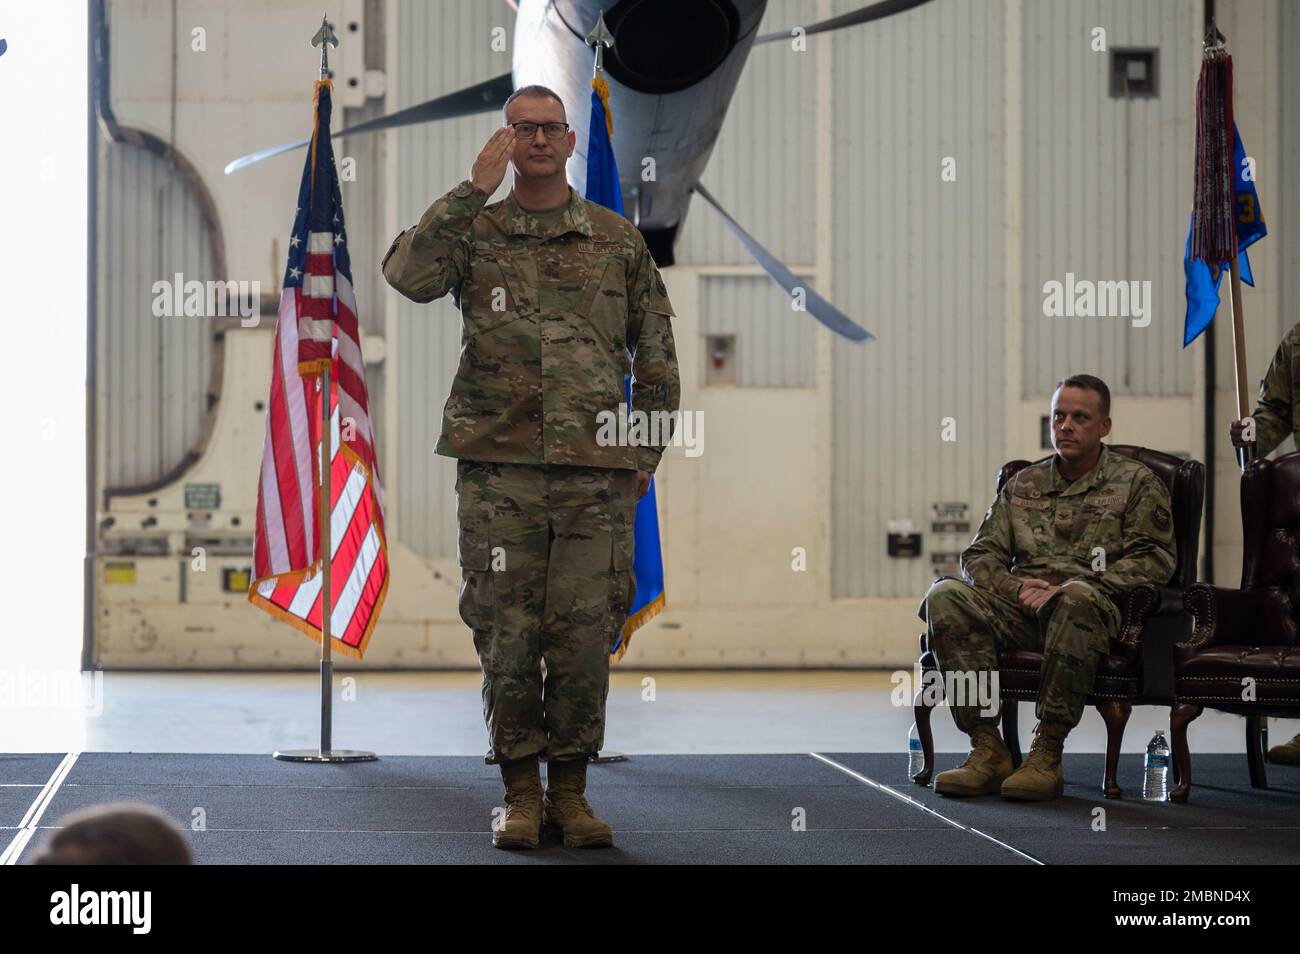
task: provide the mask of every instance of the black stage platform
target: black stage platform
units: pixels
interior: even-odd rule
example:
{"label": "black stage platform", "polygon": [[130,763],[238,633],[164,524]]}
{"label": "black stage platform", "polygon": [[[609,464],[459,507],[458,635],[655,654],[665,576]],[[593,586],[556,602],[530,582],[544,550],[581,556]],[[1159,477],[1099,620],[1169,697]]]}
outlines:
{"label": "black stage platform", "polygon": [[[570,851],[554,840],[529,853],[492,850],[488,826],[502,793],[498,770],[473,757],[385,757],[374,763],[323,765],[286,763],[264,756],[83,752],[0,756],[0,850],[13,844],[5,861],[24,863],[66,812],[97,803],[134,799],[159,805],[188,830],[200,809],[207,829],[190,833],[197,860],[205,864],[451,863],[532,864],[552,863],[933,864],[1293,864],[1300,861],[1300,768],[1270,766],[1271,790],[1251,790],[1243,754],[1195,756],[1192,800],[1184,805],[1142,803],[1139,799],[1140,755],[1123,756],[1120,777],[1126,797],[1110,802],[1101,796],[1102,755],[1066,753],[1067,796],[1050,803],[1022,805],[991,796],[970,800],[947,799],[909,782],[904,754],[644,755],[590,767],[588,797],[615,829],[615,849]],[[938,770],[959,764],[961,754],[942,753]],[[1105,809],[1105,831],[1094,830],[1096,808]]]}

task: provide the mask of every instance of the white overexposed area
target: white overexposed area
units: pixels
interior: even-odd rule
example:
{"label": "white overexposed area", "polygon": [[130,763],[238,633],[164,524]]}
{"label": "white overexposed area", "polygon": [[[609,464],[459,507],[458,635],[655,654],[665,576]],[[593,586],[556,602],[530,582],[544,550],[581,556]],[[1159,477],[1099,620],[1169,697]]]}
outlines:
{"label": "white overexposed area", "polygon": [[[41,3],[5,3],[0,10],[0,36],[8,45],[0,60],[0,279],[3,297],[5,371],[0,375],[0,405],[3,409],[3,541],[0,545],[0,591],[5,594],[4,626],[0,629],[0,670],[9,673],[20,658],[31,670],[75,672],[80,662],[85,541],[86,232],[87,228],[87,3],[71,0]],[[0,685],[0,712],[5,704]]]}

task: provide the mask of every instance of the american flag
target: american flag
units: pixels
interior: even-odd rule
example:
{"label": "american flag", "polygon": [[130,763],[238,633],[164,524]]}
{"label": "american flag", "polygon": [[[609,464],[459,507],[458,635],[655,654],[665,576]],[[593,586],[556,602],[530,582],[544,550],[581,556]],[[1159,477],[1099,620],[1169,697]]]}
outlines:
{"label": "american flag", "polygon": [[253,579],[248,600],[320,641],[322,611],[318,516],[320,487],[321,371],[330,367],[331,447],[331,649],[360,659],[379,615],[389,580],[382,500],[341,201],[330,139],[330,81],[319,81],[316,87],[315,127],[301,183],[277,321],[267,422],[258,497]]}

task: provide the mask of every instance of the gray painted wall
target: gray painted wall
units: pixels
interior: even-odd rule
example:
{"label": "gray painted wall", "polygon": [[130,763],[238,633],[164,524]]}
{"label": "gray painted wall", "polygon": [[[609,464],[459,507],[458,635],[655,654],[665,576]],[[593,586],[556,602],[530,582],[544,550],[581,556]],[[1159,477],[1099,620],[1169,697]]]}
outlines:
{"label": "gray painted wall", "polygon": [[[863,348],[832,344],[833,427],[831,484],[832,596],[920,596],[932,576],[928,558],[898,559],[884,553],[890,519],[908,519],[927,532],[931,505],[937,501],[969,501],[973,521],[983,514],[1003,452],[1001,371],[1004,333],[1002,6],[938,0],[904,16],[833,35],[834,101],[833,300],[879,337]],[[942,158],[956,158],[956,182],[940,181]],[[956,442],[941,441],[942,420],[955,417]],[[835,13],[851,9],[853,3],[836,3]]]}
{"label": "gray painted wall", "polygon": [[[1200,46],[1200,5],[1181,0],[1034,0],[1023,5],[1023,137],[1024,203],[1022,363],[1025,395],[1048,395],[1063,375],[1077,369],[1102,376],[1117,395],[1190,395],[1197,358],[1181,351],[1185,307],[1183,253],[1191,205],[1195,125],[1193,107]],[[1043,317],[1043,285],[1048,280],[1064,281],[1069,271],[1082,280],[1151,280],[1153,311],[1150,325],[1142,329],[1121,318],[1072,319]],[[1091,30],[1104,27],[1108,48],[1153,47],[1158,49],[1158,95],[1153,98],[1110,98],[1109,91],[1110,53],[1091,50]]]}

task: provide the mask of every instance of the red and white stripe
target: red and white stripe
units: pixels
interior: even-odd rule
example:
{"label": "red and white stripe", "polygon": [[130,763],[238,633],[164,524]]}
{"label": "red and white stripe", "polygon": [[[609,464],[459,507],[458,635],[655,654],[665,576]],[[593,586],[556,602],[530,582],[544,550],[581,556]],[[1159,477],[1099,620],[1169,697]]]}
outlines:
{"label": "red and white stripe", "polygon": [[[388,564],[383,517],[383,507],[353,291],[346,277],[334,271],[332,249],[314,233],[310,240],[303,286],[284,288],[277,320],[272,378],[258,500],[251,601],[319,639],[321,628],[321,580],[317,526],[319,478],[315,464],[319,454],[320,409],[317,377],[300,374],[301,366],[310,367],[313,354],[333,354],[331,381],[331,643],[343,653],[361,657],[371,633],[387,588]],[[344,439],[342,423],[351,420],[350,435]]]}

